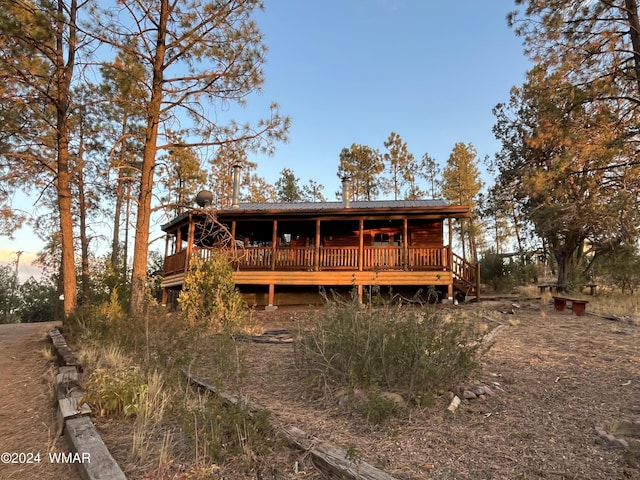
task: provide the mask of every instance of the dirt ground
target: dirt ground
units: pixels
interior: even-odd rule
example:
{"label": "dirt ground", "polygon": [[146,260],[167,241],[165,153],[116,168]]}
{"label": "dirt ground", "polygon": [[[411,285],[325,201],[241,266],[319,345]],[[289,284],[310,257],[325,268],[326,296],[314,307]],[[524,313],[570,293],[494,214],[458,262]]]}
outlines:
{"label": "dirt ground", "polygon": [[[638,320],[611,320],[596,315],[574,316],[570,311],[555,312],[551,304],[538,300],[502,300],[443,307],[485,325],[489,331],[503,324],[476,375],[458,388],[480,385],[490,386],[495,395],[481,400],[464,400],[454,415],[445,411],[450,401],[448,394],[437,397],[434,405],[423,409],[414,408],[381,427],[367,425],[359,414],[331,402],[310,401],[302,393],[302,381],[293,362],[292,343],[246,343],[250,375],[242,385],[243,393],[272,412],[276,424],[295,426],[321,439],[356,453],[359,458],[402,480],[433,479],[467,479],[640,480],[640,455],[629,452],[640,448],[640,438],[625,438],[632,447],[628,450],[610,448],[598,437],[596,426],[616,434],[622,421],[640,421],[640,328]],[[41,351],[48,345],[44,338],[48,325],[0,325],[0,451],[39,452],[66,450],[64,439],[56,439],[54,412],[50,394],[51,368]],[[277,456],[262,475],[242,478],[322,479],[303,451]],[[78,479],[72,466],[50,464],[47,460],[35,465],[0,465],[0,479]],[[309,321],[310,309],[281,308],[273,312],[255,312],[256,330],[295,329]],[[100,426],[105,441],[117,460],[126,463],[127,452],[124,426],[104,420]],[[129,479],[155,477],[141,475],[130,465],[126,469]]]}
{"label": "dirt ground", "polygon": [[[33,324],[18,324],[0,325],[0,454],[13,453],[8,462],[3,454],[0,464],[0,479],[33,480],[57,480],[62,479],[79,480],[80,477],[72,464],[51,463],[49,456],[49,452],[70,452],[63,437],[56,437],[56,413],[52,395],[53,365],[45,357],[44,352],[51,344],[46,338],[46,333],[55,325],[51,323],[35,323]],[[40,453],[39,462],[36,454]],[[27,454],[20,456],[15,454]]]}
{"label": "dirt ground", "polygon": [[[623,420],[640,421],[640,328],[637,321],[623,320],[614,321],[590,314],[578,318],[569,311],[555,312],[552,305],[538,300],[512,302],[508,300],[446,307],[477,322],[485,322],[489,331],[499,325],[504,325],[495,336],[495,344],[484,359],[481,370],[462,387],[477,385],[490,386],[495,395],[482,400],[464,400],[453,416],[446,411],[451,398],[443,394],[431,408],[417,409],[383,427],[367,426],[360,417],[333,403],[328,405],[306,400],[297,387],[302,381],[293,365],[292,344],[253,343],[248,357],[251,374],[243,386],[244,393],[272,412],[279,424],[292,425],[346,450],[355,448],[359,458],[400,479],[599,479],[640,479],[639,456],[603,444],[595,429],[599,426],[612,434]],[[308,317],[308,312],[288,309],[259,313],[259,320],[268,329],[294,328]],[[321,478],[318,473],[307,471],[305,475],[282,474],[282,478]],[[627,438],[632,448],[638,451],[640,438]]]}

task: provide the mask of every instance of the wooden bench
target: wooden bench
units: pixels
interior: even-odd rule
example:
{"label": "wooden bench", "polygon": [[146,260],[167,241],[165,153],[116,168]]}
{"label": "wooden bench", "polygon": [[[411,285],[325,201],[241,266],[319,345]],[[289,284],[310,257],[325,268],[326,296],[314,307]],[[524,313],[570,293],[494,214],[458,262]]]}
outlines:
{"label": "wooden bench", "polygon": [[540,294],[545,293],[547,288],[548,288],[551,293],[555,292],[558,293],[562,291],[562,288],[555,284],[541,284],[537,286]]}
{"label": "wooden bench", "polygon": [[557,311],[564,311],[566,306],[567,302],[571,302],[571,308],[573,312],[576,316],[581,316],[585,314],[586,308],[586,304],[589,303],[587,300],[578,299],[569,297],[559,296],[553,296],[554,304],[554,309]]}

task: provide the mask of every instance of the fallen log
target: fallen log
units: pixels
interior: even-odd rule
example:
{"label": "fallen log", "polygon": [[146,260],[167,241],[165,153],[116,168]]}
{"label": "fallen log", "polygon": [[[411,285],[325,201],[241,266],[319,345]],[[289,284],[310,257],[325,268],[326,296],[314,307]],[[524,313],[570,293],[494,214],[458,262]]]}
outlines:
{"label": "fallen log", "polygon": [[295,427],[283,427],[279,429],[279,433],[284,436],[289,443],[294,446],[309,453],[312,457],[312,461],[320,471],[331,478],[361,480],[396,480],[392,476],[382,471],[363,461],[352,460],[346,451],[335,447],[314,437]]}
{"label": "fallen log", "polygon": [[501,330],[507,326],[508,325],[502,324],[500,324],[493,329],[489,332],[483,337],[482,342],[486,344],[492,341],[498,333]]}
{"label": "fallen log", "polygon": [[[284,437],[290,445],[307,452],[318,469],[330,478],[345,480],[396,480],[395,478],[365,462],[351,459],[347,451],[337,448],[326,442],[320,440],[295,427],[287,426],[275,426],[278,433]],[[227,404],[239,406],[246,408],[251,412],[265,410],[245,396],[238,397],[217,389],[205,381],[187,372],[183,371],[188,380],[194,384],[222,398]]]}

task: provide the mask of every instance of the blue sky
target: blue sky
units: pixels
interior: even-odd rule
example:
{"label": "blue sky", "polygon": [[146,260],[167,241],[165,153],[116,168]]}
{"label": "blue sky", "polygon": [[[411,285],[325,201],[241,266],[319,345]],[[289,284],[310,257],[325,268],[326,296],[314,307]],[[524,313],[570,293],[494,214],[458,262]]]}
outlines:
{"label": "blue sky", "polygon": [[[250,156],[258,165],[258,174],[274,184],[283,168],[290,168],[304,185],[310,178],[325,186],[324,195],[331,201],[340,187],[337,174],[340,150],[355,142],[384,150],[384,142],[392,131],[399,134],[417,159],[427,152],[443,166],[456,142],[472,143],[477,148],[479,158],[492,157],[499,147],[491,131],[495,119],[491,112],[496,103],[508,101],[510,87],[522,84],[529,62],[523,55],[521,42],[507,26],[505,15],[515,8],[511,0],[456,0],[449,2],[430,0],[265,0],[266,8],[255,16],[269,49],[265,69],[266,81],[260,94],[249,98],[246,107],[226,112],[242,123],[265,115],[272,100],[279,103],[281,113],[291,117],[290,142],[278,145],[274,157]],[[14,242],[0,237],[0,264],[15,260],[15,250],[22,250],[21,271],[42,246],[33,233],[22,229]],[[31,209],[29,204],[16,207]]]}
{"label": "blue sky", "polygon": [[507,101],[511,86],[521,84],[529,64],[522,52],[522,43],[507,26],[506,14],[515,8],[510,0],[458,0],[451,2],[412,0],[328,0],[321,2],[278,0],[266,3],[266,9],[257,17],[269,49],[266,67],[266,83],[254,106],[261,108],[273,99],[279,103],[282,112],[292,118],[289,144],[279,145],[274,158],[257,157],[259,174],[274,183],[283,168],[291,168],[303,184],[312,179],[325,186],[325,194],[330,201],[339,187],[337,174],[340,150],[356,142],[384,150],[384,142],[393,130],[400,135],[417,159],[427,152],[443,166],[456,142],[473,143],[480,159],[494,154],[499,147],[491,131],[494,121],[492,109],[497,103]]}

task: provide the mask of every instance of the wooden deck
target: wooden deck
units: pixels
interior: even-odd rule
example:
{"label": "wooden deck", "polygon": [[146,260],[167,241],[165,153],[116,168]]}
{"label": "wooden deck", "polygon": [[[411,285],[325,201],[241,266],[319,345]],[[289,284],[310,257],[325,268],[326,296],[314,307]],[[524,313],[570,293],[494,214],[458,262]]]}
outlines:
{"label": "wooden deck", "polygon": [[401,270],[393,271],[386,270],[377,272],[371,271],[290,271],[285,273],[281,271],[234,271],[234,280],[237,285],[316,285],[337,286],[360,285],[398,285],[415,286],[438,285],[449,285],[452,281],[452,273],[445,271],[405,271]]}
{"label": "wooden deck", "polygon": [[[449,251],[445,246],[436,248],[383,246],[367,247],[282,247],[275,249],[270,246],[237,248],[233,254],[234,280],[237,285],[341,286],[392,285],[417,286],[454,286],[466,292],[472,291],[476,285],[476,267]],[[183,285],[188,258],[187,252],[184,250],[165,259],[165,275],[161,285],[166,288],[174,288]],[[194,248],[192,254],[206,260],[216,253],[216,249]]]}
{"label": "wooden deck", "polygon": [[[256,247],[238,248],[232,254],[234,269],[238,271],[254,270],[321,271],[335,271],[340,270],[353,271],[412,270],[446,270],[448,262],[448,247],[431,248],[375,247],[288,247],[275,248],[270,247]],[[187,264],[187,252],[184,250],[173,255],[166,257],[164,265],[165,276],[185,271]],[[194,248],[193,254],[205,260],[209,259],[217,249]]]}

